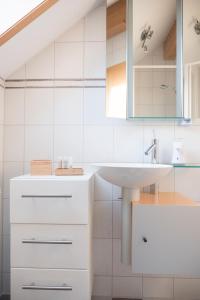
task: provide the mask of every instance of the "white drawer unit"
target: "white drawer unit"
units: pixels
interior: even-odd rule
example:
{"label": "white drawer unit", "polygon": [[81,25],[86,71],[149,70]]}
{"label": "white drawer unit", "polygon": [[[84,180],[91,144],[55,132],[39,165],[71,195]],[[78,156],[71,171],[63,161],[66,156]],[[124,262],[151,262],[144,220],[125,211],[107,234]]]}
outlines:
{"label": "white drawer unit", "polygon": [[36,179],[34,180],[11,180],[11,223],[26,223],[71,224],[87,224],[88,220],[89,202],[88,203],[89,192],[86,181],[64,181],[55,179],[55,183],[54,180]]}
{"label": "white drawer unit", "polygon": [[82,300],[86,300],[91,299],[90,287],[90,283],[89,272],[85,270],[70,270],[40,269],[17,269],[13,268],[11,275],[11,299],[18,300]]}
{"label": "white drawer unit", "polygon": [[89,268],[90,255],[89,234],[88,225],[50,225],[20,224],[11,224],[11,234],[12,238],[11,243],[11,263],[12,267],[45,268],[56,268],[85,269]]}
{"label": "white drawer unit", "polygon": [[92,228],[93,178],[92,174],[87,175],[63,177],[49,176],[40,177],[22,176],[11,180],[11,203],[10,207],[11,213],[11,300],[54,300],[91,300],[92,288],[92,280],[93,276],[92,271]]}

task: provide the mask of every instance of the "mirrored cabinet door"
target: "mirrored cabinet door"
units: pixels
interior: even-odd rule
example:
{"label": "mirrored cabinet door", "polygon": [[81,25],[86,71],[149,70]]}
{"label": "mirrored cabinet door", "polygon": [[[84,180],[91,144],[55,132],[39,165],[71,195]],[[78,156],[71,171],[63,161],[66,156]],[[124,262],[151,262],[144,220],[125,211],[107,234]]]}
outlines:
{"label": "mirrored cabinet door", "polygon": [[184,73],[184,100],[185,116],[194,120],[200,118],[200,0],[183,0],[183,51]]}
{"label": "mirrored cabinet door", "polygon": [[126,76],[127,70],[127,48],[126,44],[127,36],[127,0],[120,0],[116,1],[109,0],[107,3],[107,44],[106,76],[106,115],[109,117],[126,118],[127,100],[127,80]]}
{"label": "mirrored cabinet door", "polygon": [[163,118],[182,119],[184,115],[183,88],[183,28],[182,24],[183,16],[183,0],[119,0],[117,1],[107,0],[107,53],[106,104],[106,115],[109,117],[114,117],[130,119],[141,118]]}
{"label": "mirrored cabinet door", "polygon": [[128,83],[131,90],[132,88],[132,97],[129,96],[129,118],[180,118],[183,116],[182,101],[180,90],[183,86],[179,83],[182,79],[181,73],[182,61],[181,48],[182,36],[181,19],[182,17],[181,12],[182,10],[181,1],[177,0],[132,0],[130,3],[132,11],[132,23],[130,19],[129,26],[132,26],[132,53],[128,53],[130,57],[132,54],[132,70],[129,64],[129,70],[132,74],[131,82]]}

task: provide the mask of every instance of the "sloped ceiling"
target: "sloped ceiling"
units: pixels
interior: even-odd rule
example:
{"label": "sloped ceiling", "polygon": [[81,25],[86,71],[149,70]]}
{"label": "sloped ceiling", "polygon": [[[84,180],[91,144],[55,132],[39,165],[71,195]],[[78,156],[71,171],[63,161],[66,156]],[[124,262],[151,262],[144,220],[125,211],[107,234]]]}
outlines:
{"label": "sloped ceiling", "polygon": [[80,19],[101,2],[102,1],[96,0],[75,0],[71,1],[67,0],[59,0],[56,4],[34,21],[5,44],[0,47],[0,76],[5,79],[21,66],[38,53],[60,35],[73,25]]}

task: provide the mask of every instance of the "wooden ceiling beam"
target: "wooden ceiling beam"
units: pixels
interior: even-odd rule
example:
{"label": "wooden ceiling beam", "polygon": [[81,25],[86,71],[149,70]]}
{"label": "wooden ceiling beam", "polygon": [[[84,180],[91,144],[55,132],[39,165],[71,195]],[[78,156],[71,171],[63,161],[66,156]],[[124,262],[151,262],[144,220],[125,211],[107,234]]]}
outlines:
{"label": "wooden ceiling beam", "polygon": [[0,46],[2,46],[4,44],[31,23],[42,14],[45,12],[52,6],[57,2],[60,0],[46,0],[37,6],[21,19],[17,22],[15,24],[2,34],[0,36]]}
{"label": "wooden ceiling beam", "polygon": [[119,0],[107,8],[107,39],[112,38],[112,37],[125,31],[126,31],[126,0]]}
{"label": "wooden ceiling beam", "polygon": [[166,60],[175,60],[176,58],[176,21],[175,21],[169,32],[165,41],[164,42],[164,46],[163,51],[165,61]]}

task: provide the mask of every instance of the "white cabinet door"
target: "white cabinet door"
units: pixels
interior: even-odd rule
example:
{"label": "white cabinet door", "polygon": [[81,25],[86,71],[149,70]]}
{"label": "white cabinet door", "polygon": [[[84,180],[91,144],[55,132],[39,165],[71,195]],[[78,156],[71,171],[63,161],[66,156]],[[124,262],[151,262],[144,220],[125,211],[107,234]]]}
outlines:
{"label": "white cabinet door", "polygon": [[12,269],[11,274],[11,300],[90,300],[91,298],[90,288],[89,275],[88,271],[60,270],[46,269]]}
{"label": "white cabinet door", "polygon": [[133,207],[132,260],[133,271],[136,273],[159,274],[170,274],[192,276],[200,276],[200,206],[161,206],[139,205]]}
{"label": "white cabinet door", "polygon": [[90,256],[91,256],[89,244],[89,230],[88,225],[51,225],[21,224],[11,224],[11,267],[20,268],[58,268],[65,269],[63,268],[76,269],[89,269]]}
{"label": "white cabinet door", "polygon": [[60,181],[40,180],[34,179],[36,180],[21,180],[11,181],[11,223],[41,223],[56,224],[88,224],[89,200],[89,183],[86,181]]}

